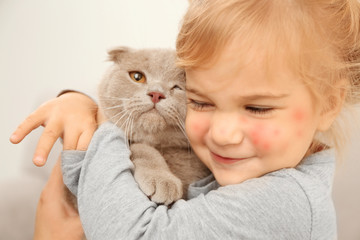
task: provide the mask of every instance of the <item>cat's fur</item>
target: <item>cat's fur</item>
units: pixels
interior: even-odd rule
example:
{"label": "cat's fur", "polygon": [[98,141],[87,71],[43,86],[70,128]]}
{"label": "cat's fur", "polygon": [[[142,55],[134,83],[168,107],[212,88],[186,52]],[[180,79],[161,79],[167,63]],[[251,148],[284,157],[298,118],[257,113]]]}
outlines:
{"label": "cat's fur", "polygon": [[[180,198],[186,198],[187,189],[190,183],[207,176],[210,172],[192,152],[185,134],[184,125],[186,110],[185,83],[185,72],[175,65],[176,56],[175,51],[166,49],[143,49],[139,50],[123,47],[119,47],[108,52],[109,58],[113,63],[104,76],[99,86],[100,107],[107,118],[123,129],[130,144],[131,158],[135,167],[134,176],[141,190],[155,202],[167,205]],[[130,73],[139,72],[147,79],[143,82],[137,82],[131,78]]]}

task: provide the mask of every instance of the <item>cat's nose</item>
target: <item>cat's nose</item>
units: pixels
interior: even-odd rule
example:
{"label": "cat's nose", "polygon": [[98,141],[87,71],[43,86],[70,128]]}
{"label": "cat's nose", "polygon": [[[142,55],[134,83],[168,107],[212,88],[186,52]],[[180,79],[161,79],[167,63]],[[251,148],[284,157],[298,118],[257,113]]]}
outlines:
{"label": "cat's nose", "polygon": [[158,92],[151,92],[147,94],[152,98],[152,102],[156,104],[157,103],[162,99],[165,99],[166,98],[162,93]]}

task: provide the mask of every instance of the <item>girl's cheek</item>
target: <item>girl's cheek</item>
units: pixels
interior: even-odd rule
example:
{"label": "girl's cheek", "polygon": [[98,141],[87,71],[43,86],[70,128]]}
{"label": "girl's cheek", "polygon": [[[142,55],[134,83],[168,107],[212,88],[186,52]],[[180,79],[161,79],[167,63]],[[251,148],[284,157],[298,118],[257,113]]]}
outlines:
{"label": "girl's cheek", "polygon": [[263,152],[267,152],[272,151],[278,149],[285,149],[291,144],[295,141],[299,141],[303,138],[305,129],[304,128],[304,123],[307,121],[308,115],[306,111],[300,108],[297,108],[289,114],[289,116],[275,126],[273,124],[259,123],[255,124],[251,129],[250,133],[250,137],[253,145],[259,150]]}
{"label": "girl's cheek", "polygon": [[186,131],[189,138],[193,140],[198,140],[204,137],[207,132],[209,128],[210,123],[210,119],[207,118],[203,116],[188,116],[186,120]]}
{"label": "girl's cheek", "polygon": [[303,109],[299,108],[298,108],[294,110],[290,118],[290,121],[294,122],[294,128],[295,136],[300,139],[303,137],[304,133],[302,127],[307,118],[307,114],[306,113]]}
{"label": "girl's cheek", "polygon": [[256,124],[250,133],[251,140],[254,146],[259,150],[263,152],[267,152],[272,150],[276,148],[283,147],[287,143],[283,141],[283,139],[284,133],[283,135],[282,130],[280,127],[268,126],[264,125],[266,124]]}
{"label": "girl's cheek", "polygon": [[296,109],[292,114],[292,120],[296,122],[302,122],[305,118],[305,112],[301,109]]}

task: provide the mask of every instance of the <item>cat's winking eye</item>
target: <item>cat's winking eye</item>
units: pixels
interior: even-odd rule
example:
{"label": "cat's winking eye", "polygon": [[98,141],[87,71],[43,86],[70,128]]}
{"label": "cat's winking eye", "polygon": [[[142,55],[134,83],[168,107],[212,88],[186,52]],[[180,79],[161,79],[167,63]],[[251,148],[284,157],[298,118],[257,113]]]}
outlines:
{"label": "cat's winking eye", "polygon": [[175,85],[171,88],[174,89],[183,90],[179,85]]}
{"label": "cat's winking eye", "polygon": [[134,80],[136,82],[140,83],[144,83],[146,82],[146,78],[144,74],[140,72],[136,71],[131,71],[133,72],[129,72],[129,74],[132,80]]}

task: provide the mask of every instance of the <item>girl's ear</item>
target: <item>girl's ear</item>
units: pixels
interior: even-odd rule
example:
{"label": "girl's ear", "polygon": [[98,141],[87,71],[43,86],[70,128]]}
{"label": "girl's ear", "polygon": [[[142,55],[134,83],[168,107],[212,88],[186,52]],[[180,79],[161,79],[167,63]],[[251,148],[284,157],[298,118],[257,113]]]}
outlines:
{"label": "girl's ear", "polygon": [[126,52],[129,52],[130,50],[130,48],[126,47],[121,47],[123,46],[119,47],[118,47],[108,50],[108,60],[115,62],[117,62],[121,59],[121,55]]}
{"label": "girl's ear", "polygon": [[330,93],[325,100],[321,110],[320,117],[321,118],[318,126],[318,130],[321,131],[325,131],[329,129],[337,116],[340,112],[344,104],[348,82],[346,79],[343,79],[339,81],[328,91],[332,91]]}

